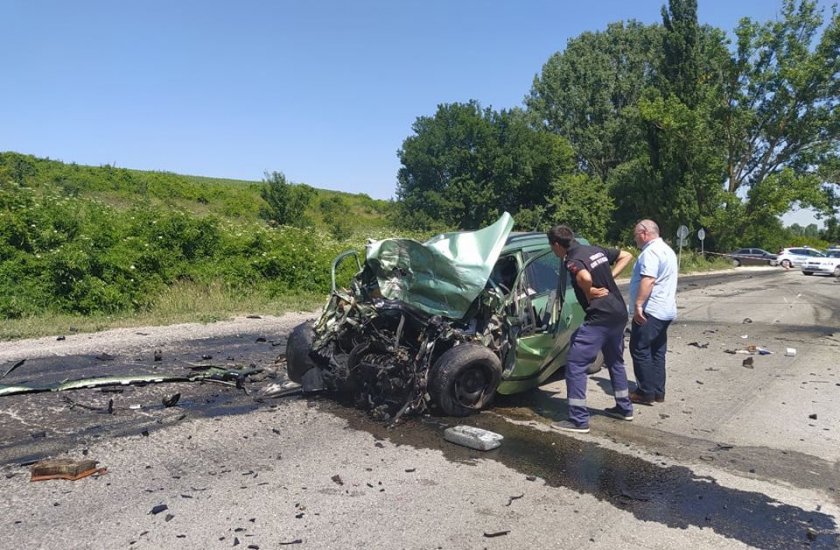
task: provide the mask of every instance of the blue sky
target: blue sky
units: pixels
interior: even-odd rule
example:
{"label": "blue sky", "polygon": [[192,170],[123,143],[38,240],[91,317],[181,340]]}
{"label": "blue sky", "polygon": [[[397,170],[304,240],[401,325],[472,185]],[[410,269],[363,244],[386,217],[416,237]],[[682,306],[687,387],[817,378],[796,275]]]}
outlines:
{"label": "blue sky", "polygon": [[[657,23],[664,0],[590,0],[584,3],[558,0],[481,1],[477,0],[263,0],[164,0],[124,1],[0,0],[0,151],[14,151],[71,162],[260,181],[266,171],[281,171],[291,180],[321,188],[364,193],[376,198],[393,198],[399,164],[396,154],[417,116],[433,115],[438,104],[474,100],[497,110],[519,106],[545,61],[581,32],[604,29],[609,22],[630,19]],[[699,0],[699,20],[731,31],[743,15],[762,21],[775,17],[782,0]]]}

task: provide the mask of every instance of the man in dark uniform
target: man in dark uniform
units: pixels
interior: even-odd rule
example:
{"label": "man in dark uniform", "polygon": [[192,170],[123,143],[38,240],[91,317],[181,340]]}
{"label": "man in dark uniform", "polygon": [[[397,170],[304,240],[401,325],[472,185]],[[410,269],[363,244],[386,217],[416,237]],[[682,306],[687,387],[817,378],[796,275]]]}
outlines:
{"label": "man in dark uniform", "polygon": [[589,412],[586,405],[587,367],[596,359],[598,352],[602,352],[614,391],[616,406],[605,410],[608,415],[626,420],[633,420],[633,407],[630,400],[625,366],[623,360],[625,327],[628,319],[628,310],[614,279],[633,259],[630,253],[617,249],[606,249],[596,246],[582,245],[575,240],[573,231],[567,226],[559,225],[551,228],[546,234],[553,251],[564,263],[571,276],[574,292],[585,313],[584,323],[573,333],[567,359],[565,376],[569,409],[569,419],[553,423],[551,427],[559,430],[583,433],[589,433]]}

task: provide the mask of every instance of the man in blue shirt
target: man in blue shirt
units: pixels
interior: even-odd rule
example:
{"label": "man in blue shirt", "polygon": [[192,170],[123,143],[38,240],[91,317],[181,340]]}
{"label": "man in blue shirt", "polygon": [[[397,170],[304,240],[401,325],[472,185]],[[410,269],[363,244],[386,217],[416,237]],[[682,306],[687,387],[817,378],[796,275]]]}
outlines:
{"label": "man in blue shirt", "polygon": [[[627,308],[614,279],[629,263],[632,258],[630,253],[622,250],[583,245],[574,239],[574,234],[568,226],[558,224],[547,232],[548,240],[553,251],[564,263],[570,275],[574,291],[578,301],[585,312],[584,323],[573,333],[568,353],[565,376],[570,419],[552,423],[551,427],[558,430],[582,433],[589,433],[589,412],[586,404],[587,368],[597,357],[598,351],[602,352],[614,391],[616,406],[606,410],[608,415],[625,420],[633,420],[633,412],[623,358],[624,346],[624,331],[628,317]],[[561,277],[565,277],[565,271],[561,271]]]}
{"label": "man in blue shirt", "polygon": [[663,402],[665,398],[667,333],[668,327],[677,315],[675,294],[677,286],[678,270],[677,258],[673,250],[660,238],[658,225],[653,221],[648,219],[638,222],[634,228],[634,240],[641,250],[632,273],[630,285],[630,305],[632,316],[632,325],[629,346],[638,388],[629,395],[633,403],[651,405],[655,402]]}

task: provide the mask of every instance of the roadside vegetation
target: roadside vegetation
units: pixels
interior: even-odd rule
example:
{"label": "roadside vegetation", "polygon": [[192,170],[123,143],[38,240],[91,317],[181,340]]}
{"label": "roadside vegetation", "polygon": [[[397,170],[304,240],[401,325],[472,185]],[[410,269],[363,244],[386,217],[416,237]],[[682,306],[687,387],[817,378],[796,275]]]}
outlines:
{"label": "roadside vegetation", "polygon": [[[730,267],[720,256],[700,257],[696,230],[705,229],[705,251],[725,253],[739,247],[825,246],[840,239],[838,188],[840,169],[840,15],[821,13],[813,0],[782,0],[778,20],[759,22],[743,19],[732,35],[697,21],[697,0],[670,0],[662,12],[662,24],[648,25],[624,20],[574,38],[545,62],[521,108],[498,111],[474,101],[439,105],[434,115],[419,115],[398,153],[401,162],[394,201],[324,190],[287,180],[281,171],[254,182],[71,164],[7,151],[0,157],[0,339],[129,325],[214,320],[237,314],[274,314],[292,310],[311,310],[321,304],[330,284],[329,263],[342,250],[363,248],[365,239],[401,235],[422,240],[440,231],[476,229],[494,222],[504,210],[513,214],[517,230],[544,230],[556,223],[566,223],[593,242],[632,247],[632,225],[643,217],[658,221],[664,238],[673,244],[680,224],[691,230],[683,252],[683,272]],[[814,207],[826,218],[826,227],[783,227],[779,217],[795,207]]]}

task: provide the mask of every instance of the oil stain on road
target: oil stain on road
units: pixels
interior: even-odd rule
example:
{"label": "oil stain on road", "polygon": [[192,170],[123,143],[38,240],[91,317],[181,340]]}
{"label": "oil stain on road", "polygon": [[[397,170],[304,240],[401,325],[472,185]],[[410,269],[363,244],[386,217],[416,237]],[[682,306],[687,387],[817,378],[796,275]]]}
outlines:
{"label": "oil stain on road", "polygon": [[631,513],[639,520],[656,522],[678,530],[693,527],[706,529],[756,548],[785,549],[805,544],[812,548],[837,548],[840,542],[834,517],[818,510],[807,510],[781,502],[761,493],[722,486],[712,477],[696,475],[689,467],[657,464],[603,447],[597,443],[511,423],[493,414],[483,414],[463,419],[461,423],[475,426],[503,434],[505,443],[497,449],[487,452],[474,451],[444,442],[441,433],[447,425],[442,422],[415,420],[394,429],[368,419],[357,411],[335,407],[325,407],[349,422],[350,426],[395,444],[441,450],[450,461],[471,462],[479,458],[497,461],[525,475],[542,479],[548,485],[588,494]]}

